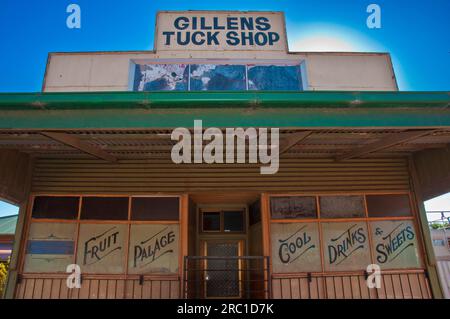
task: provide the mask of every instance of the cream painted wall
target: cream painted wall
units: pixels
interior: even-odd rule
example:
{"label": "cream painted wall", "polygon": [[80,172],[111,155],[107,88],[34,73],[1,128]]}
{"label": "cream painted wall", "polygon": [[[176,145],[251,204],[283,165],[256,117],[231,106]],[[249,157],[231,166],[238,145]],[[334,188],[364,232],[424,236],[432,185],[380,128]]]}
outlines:
{"label": "cream painted wall", "polygon": [[125,91],[129,90],[130,74],[130,67],[133,62],[143,62],[158,59],[166,61],[184,61],[196,59],[203,62],[207,59],[251,61],[271,60],[288,60],[305,61],[308,90],[377,91],[396,91],[397,87],[389,54],[383,53],[330,53],[326,52],[310,53],[293,53],[241,51],[180,51],[164,51],[159,54],[152,51],[145,51],[141,52],[114,52],[50,53],[44,82],[43,91],[48,92],[103,91]]}
{"label": "cream painted wall", "polygon": [[443,229],[436,230],[434,229],[432,230],[431,231],[431,236],[432,240],[443,240],[444,242],[444,246],[439,246],[435,245],[433,246],[435,254],[435,255],[439,260],[441,257],[445,257],[442,259],[446,259],[450,261],[450,251],[448,247],[446,246],[447,242],[446,241],[450,236],[450,230],[447,229],[445,233]]}

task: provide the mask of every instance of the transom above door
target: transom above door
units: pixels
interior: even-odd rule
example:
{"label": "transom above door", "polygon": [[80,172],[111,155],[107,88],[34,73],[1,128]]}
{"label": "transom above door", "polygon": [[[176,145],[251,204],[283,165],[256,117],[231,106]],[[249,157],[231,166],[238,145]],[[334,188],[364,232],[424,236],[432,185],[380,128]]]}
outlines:
{"label": "transom above door", "polygon": [[212,209],[208,210],[202,210],[200,214],[200,232],[205,233],[246,233],[246,222],[245,209],[229,209],[225,210],[215,209],[217,210]]}

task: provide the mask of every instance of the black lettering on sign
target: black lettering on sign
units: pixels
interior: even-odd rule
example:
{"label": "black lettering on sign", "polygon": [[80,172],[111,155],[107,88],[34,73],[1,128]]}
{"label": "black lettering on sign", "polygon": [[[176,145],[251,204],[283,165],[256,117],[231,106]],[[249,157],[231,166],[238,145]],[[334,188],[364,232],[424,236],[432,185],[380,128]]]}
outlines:
{"label": "black lettering on sign", "polygon": [[155,234],[152,235],[147,239],[143,241],[138,245],[134,245],[134,254],[133,261],[134,259],[133,267],[142,267],[152,263],[161,257],[167,254],[173,253],[173,249],[171,244],[175,242],[175,234],[173,230],[169,230],[169,225]]}
{"label": "black lettering on sign", "polygon": [[293,233],[286,238],[279,240],[279,258],[282,263],[287,264],[292,263],[303,255],[308,251],[315,248],[315,245],[311,241],[311,237],[304,229],[308,226],[303,226]]}
{"label": "black lettering on sign", "polygon": [[119,233],[116,226],[115,226],[96,236],[89,238],[84,244],[84,254],[83,265],[89,265],[94,264],[103,259],[115,251],[122,249],[118,241]]}
{"label": "black lettering on sign", "polygon": [[383,236],[383,230],[378,227],[375,232],[375,236],[382,236],[381,238],[384,242],[377,244],[376,249],[377,253],[378,253],[376,258],[379,263],[383,264],[387,262],[391,262],[404,252],[409,248],[414,246],[414,242],[410,242],[415,238],[415,234],[412,226],[408,225],[405,226],[403,222],[398,225],[392,231],[385,236]]}
{"label": "black lettering on sign", "polygon": [[331,239],[328,245],[328,261],[330,265],[333,264],[338,265],[352,255],[352,254],[360,249],[364,249],[367,238],[364,232],[364,228],[362,227],[355,228],[358,224],[354,224],[338,236]]}
{"label": "black lettering on sign", "polygon": [[[196,16],[192,17],[180,16],[174,19],[173,24],[175,31],[162,30],[161,34],[165,45],[169,46],[175,44],[181,46],[193,45],[195,46],[228,45],[234,46],[238,45],[247,46],[272,46],[277,43],[280,39],[279,33],[273,31],[271,21],[266,17],[232,17],[234,16],[223,17],[217,16],[209,18],[202,16]],[[219,38],[220,32],[224,32],[223,36],[225,43],[220,43]]]}

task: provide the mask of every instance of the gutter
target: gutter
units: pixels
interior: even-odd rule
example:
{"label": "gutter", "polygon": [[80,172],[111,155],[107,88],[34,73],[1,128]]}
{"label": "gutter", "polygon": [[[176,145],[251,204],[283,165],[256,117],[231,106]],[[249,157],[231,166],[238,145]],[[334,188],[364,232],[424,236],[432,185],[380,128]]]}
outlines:
{"label": "gutter", "polygon": [[367,91],[309,91],[297,92],[287,91],[279,92],[257,91],[253,92],[247,91],[232,92],[228,91],[218,92],[172,92],[86,92],[42,93],[0,93],[0,110],[36,110],[43,109],[56,110],[71,109],[75,110],[92,109],[139,109],[172,108],[184,109],[193,108],[294,108],[428,108],[448,109],[450,105],[450,92],[429,92]]}

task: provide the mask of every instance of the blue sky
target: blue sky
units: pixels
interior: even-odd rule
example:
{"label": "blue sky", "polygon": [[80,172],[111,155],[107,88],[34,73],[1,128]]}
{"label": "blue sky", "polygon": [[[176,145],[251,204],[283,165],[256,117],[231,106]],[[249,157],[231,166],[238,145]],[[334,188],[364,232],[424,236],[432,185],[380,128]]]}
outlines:
{"label": "blue sky", "polygon": [[[41,90],[48,52],[75,51],[96,51],[151,50],[153,46],[155,15],[158,10],[267,10],[284,11],[286,16],[288,39],[291,51],[310,51],[317,50],[340,51],[362,51],[391,52],[400,90],[450,91],[450,0],[421,1],[393,0],[247,0],[207,1],[185,0],[51,0],[1,0],[0,5],[0,92],[32,92]],[[66,25],[66,7],[73,3],[81,6],[81,29],[68,29]],[[366,8],[371,2],[381,6],[381,29],[369,29],[366,24],[367,15]],[[450,209],[450,194],[434,203],[428,203],[428,209]],[[0,216],[13,213],[17,210],[0,202]]]}
{"label": "blue sky", "polygon": [[[150,50],[153,46],[153,36],[156,11],[161,10],[212,9],[235,10],[269,10],[284,11],[286,15],[288,38],[291,50],[307,51],[313,49],[391,52],[400,90],[450,90],[450,0],[421,1],[391,0],[255,0],[200,1],[192,0],[128,0],[1,0],[0,5],[0,37],[1,41],[0,78],[0,92],[40,91],[48,52],[57,51]],[[67,17],[66,8],[71,2],[81,6],[81,29],[68,29],[65,22]],[[381,29],[369,29],[366,25],[367,16],[366,9],[371,2],[381,6]]]}
{"label": "blue sky", "polygon": [[12,205],[6,202],[0,200],[0,217],[14,215],[18,213],[18,207],[14,205]]}

